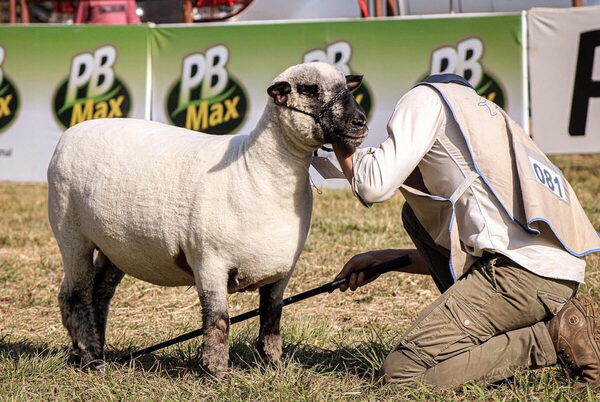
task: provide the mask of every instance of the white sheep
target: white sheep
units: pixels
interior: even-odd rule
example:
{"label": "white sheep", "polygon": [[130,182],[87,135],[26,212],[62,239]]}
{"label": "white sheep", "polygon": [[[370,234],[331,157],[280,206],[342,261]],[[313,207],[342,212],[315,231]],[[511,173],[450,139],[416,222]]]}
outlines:
{"label": "white sheep", "polygon": [[[312,152],[324,143],[339,142],[358,146],[367,134],[365,115],[349,91],[360,84],[361,76],[344,76],[339,70],[325,63],[309,63],[290,67],[277,77],[267,91],[271,97],[257,126],[249,135],[221,136],[203,134],[154,122],[130,119],[107,119],[87,121],[68,129],[60,140],[48,169],[49,197],[49,219],[63,258],[64,276],[59,296],[63,323],[83,364],[102,358],[109,303],[124,273],[154,284],[166,286],[196,285],[202,306],[204,332],[202,364],[210,374],[221,375],[227,367],[229,346],[229,321],[226,293],[260,288],[260,328],[257,347],[267,361],[277,361],[281,355],[280,321],[283,292],[306,240],[311,222],[312,196],[308,172]],[[95,249],[99,255],[93,262]]]}

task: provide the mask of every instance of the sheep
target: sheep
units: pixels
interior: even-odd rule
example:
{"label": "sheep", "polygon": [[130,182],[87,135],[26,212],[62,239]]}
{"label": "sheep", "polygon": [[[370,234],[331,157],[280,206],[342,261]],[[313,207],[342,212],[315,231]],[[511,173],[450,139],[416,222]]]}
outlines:
{"label": "sheep", "polygon": [[132,119],[104,119],[85,121],[67,130],[59,141],[48,168],[48,208],[49,220],[62,256],[64,275],[58,297],[63,323],[72,341],[73,351],[83,366],[102,358],[109,304],[124,274],[161,286],[196,286],[201,305],[204,333],[201,364],[208,373],[220,378],[227,369],[229,354],[229,318],[226,294],[259,288],[260,327],[257,343],[258,352],[268,362],[277,362],[281,355],[280,321],[283,293],[308,236],[311,221],[312,195],[308,172],[312,152],[325,143],[341,143],[357,147],[368,134],[365,115],[349,91],[359,86],[363,76],[346,76],[333,66],[323,63],[308,63],[290,67],[277,76],[267,91],[270,97],[256,128],[248,135],[219,136],[194,132],[156,122]]}

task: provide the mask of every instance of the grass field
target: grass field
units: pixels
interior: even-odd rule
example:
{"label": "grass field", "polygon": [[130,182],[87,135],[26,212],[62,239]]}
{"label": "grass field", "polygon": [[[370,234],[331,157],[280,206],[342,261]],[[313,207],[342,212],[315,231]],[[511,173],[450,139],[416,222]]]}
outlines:
{"label": "grass field", "polygon": [[[56,298],[62,276],[60,256],[46,217],[46,186],[42,184],[0,183],[0,400],[188,400],[365,400],[596,400],[600,397],[587,390],[578,394],[559,367],[518,372],[507,382],[483,388],[472,384],[459,391],[438,391],[424,387],[410,389],[376,384],[373,380],[388,351],[421,310],[438,295],[430,278],[392,272],[356,292],[324,294],[284,308],[282,322],[284,353],[282,363],[276,366],[263,366],[255,354],[253,345],[257,332],[257,318],[232,326],[230,373],[226,381],[215,382],[203,376],[199,366],[199,340],[190,341],[141,358],[128,366],[111,362],[123,353],[156,343],[201,326],[200,309],[196,291],[192,288],[161,288],[126,277],[118,289],[112,305],[107,334],[107,363],[105,372],[83,371],[69,363],[67,334],[62,326]],[[410,247],[411,243],[401,224],[399,215],[403,201],[399,195],[366,211],[348,191],[330,190],[315,195],[312,231],[286,293],[290,295],[312,288],[333,279],[345,261],[356,253],[372,249]],[[553,161],[566,173],[596,229],[600,229],[600,155],[554,157]],[[600,302],[600,257],[588,258],[587,284],[579,289]],[[230,295],[230,315],[258,307],[258,293]]]}

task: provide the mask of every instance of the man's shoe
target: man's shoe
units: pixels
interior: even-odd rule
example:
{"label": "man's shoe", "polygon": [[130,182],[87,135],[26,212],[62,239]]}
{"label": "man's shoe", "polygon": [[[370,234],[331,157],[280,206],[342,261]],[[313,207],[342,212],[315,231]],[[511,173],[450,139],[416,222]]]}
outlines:
{"label": "man's shoe", "polygon": [[588,384],[592,387],[600,387],[600,351],[598,335],[599,328],[596,319],[592,299],[588,296],[574,298],[563,307],[558,314],[547,323],[548,328],[559,360],[572,375],[579,376],[579,381],[574,385],[579,388],[584,387]]}

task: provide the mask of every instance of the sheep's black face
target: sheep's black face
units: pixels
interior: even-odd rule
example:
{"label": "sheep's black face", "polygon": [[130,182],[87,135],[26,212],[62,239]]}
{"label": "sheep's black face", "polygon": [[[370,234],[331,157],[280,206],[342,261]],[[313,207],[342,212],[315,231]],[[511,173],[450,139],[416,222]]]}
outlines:
{"label": "sheep's black face", "polygon": [[364,111],[352,95],[351,91],[359,86],[363,76],[350,75],[352,76],[346,76],[346,86],[340,86],[333,92],[333,96],[324,105],[320,124],[324,134],[323,143],[342,143],[354,146],[360,145],[368,133],[368,129],[366,123],[366,116]]}
{"label": "sheep's black face", "polygon": [[294,119],[297,123],[308,118],[313,123],[306,127],[310,132],[313,141],[317,143],[342,143],[354,146],[360,145],[368,133],[365,113],[350,92],[359,87],[363,76],[353,75],[344,76],[341,72],[330,65],[323,63],[309,63],[309,65],[296,66],[287,71],[295,69],[301,70],[297,77],[292,74],[285,76],[286,80],[276,81],[268,90],[269,95],[273,98],[275,104],[291,109],[295,114]]}

